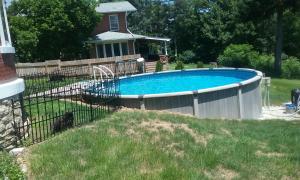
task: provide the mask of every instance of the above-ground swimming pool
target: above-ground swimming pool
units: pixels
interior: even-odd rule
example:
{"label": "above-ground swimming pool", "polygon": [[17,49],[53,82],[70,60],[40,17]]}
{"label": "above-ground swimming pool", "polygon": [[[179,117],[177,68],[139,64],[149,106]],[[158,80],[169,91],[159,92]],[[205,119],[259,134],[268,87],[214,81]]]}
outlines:
{"label": "above-ground swimming pool", "polygon": [[257,73],[253,71],[237,70],[198,70],[176,71],[172,71],[160,73],[154,73],[136,76],[130,77],[120,78],[120,92],[123,97],[133,96],[150,95],[165,95],[171,93],[194,91],[217,87],[238,83],[256,77]]}
{"label": "above-ground swimming pool", "polygon": [[244,119],[256,119],[260,117],[262,109],[260,87],[260,83],[262,76],[261,72],[249,69],[217,68],[215,69],[201,69],[177,71],[171,71],[156,73],[151,73],[120,78],[119,82],[120,92],[120,101],[122,106],[130,108],[134,108],[150,110],[163,110],[180,113],[193,115],[202,118]]}
{"label": "above-ground swimming pool", "polygon": [[260,87],[260,83],[262,76],[261,72],[249,69],[217,68],[219,69],[204,69],[177,71],[170,71],[158,73],[153,73],[121,78],[120,81],[121,105],[126,107],[150,110],[163,110],[193,115],[202,118],[246,119],[256,119],[260,117],[262,109]]}

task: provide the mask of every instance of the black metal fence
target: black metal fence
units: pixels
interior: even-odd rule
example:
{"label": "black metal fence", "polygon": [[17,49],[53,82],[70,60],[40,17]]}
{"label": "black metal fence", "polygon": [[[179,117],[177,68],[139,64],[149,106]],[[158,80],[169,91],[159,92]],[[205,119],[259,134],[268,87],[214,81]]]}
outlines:
{"label": "black metal fence", "polygon": [[76,68],[72,68],[59,71],[59,70],[46,74],[35,74],[24,76],[25,84],[25,92],[19,95],[19,101],[14,108],[16,111],[21,109],[22,113],[22,117],[16,117],[14,124],[14,128],[17,136],[19,145],[28,145],[41,142],[69,128],[80,126],[89,122],[100,119],[107,115],[117,107],[119,92],[119,85],[117,77],[106,77],[94,79],[90,74],[80,73],[80,67]]}

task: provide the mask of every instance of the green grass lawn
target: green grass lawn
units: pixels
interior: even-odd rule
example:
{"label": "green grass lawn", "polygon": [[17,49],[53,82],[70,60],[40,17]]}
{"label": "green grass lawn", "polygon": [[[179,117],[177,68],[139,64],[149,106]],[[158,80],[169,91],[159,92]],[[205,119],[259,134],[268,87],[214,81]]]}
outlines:
{"label": "green grass lawn", "polygon": [[[184,64],[184,69],[196,69],[197,68],[197,64],[195,63],[190,63],[188,64]],[[176,64],[177,63],[170,63],[169,66],[169,70],[175,70]],[[212,65],[206,64],[204,64],[204,68],[210,68],[211,66]]]}
{"label": "green grass lawn", "polygon": [[125,110],[116,113],[102,120],[81,128],[68,131],[48,141],[30,147],[26,156],[29,165],[30,179],[173,179],[292,179],[300,179],[300,130],[300,122],[266,121],[237,121],[201,120],[190,117],[162,113]]}
{"label": "green grass lawn", "polygon": [[41,92],[50,90],[56,88],[61,87],[74,83],[78,82],[82,80],[81,77],[65,77],[63,80],[59,81],[50,81],[49,77],[35,77],[37,78],[29,79],[25,79],[25,88],[27,89],[26,94],[34,94],[38,92]]}
{"label": "green grass lawn", "polygon": [[[187,69],[193,69],[197,68],[197,64],[193,63],[189,63],[191,64],[184,64],[184,68]],[[176,64],[177,63],[170,63],[169,66],[170,71],[171,70],[175,70]]]}
{"label": "green grass lawn", "polygon": [[24,175],[21,171],[19,167],[13,158],[6,152],[0,151],[0,179],[7,179],[15,180],[24,179]]}
{"label": "green grass lawn", "polygon": [[271,104],[277,105],[281,105],[282,103],[291,101],[291,90],[295,88],[300,88],[300,80],[296,80],[278,79],[272,79],[271,82],[270,94]]}

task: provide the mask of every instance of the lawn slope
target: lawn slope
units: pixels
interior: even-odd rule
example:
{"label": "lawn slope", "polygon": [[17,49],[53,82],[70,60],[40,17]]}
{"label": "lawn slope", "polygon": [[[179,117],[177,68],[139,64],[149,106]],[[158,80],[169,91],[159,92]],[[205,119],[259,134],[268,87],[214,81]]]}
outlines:
{"label": "lawn slope", "polygon": [[217,177],[223,179],[260,179],[265,178],[276,179],[287,178],[296,179],[300,178],[300,137],[300,122],[266,121],[235,121],[201,120],[190,117],[164,113],[127,110],[122,110],[102,120],[79,129],[70,130],[46,142],[30,147],[27,156],[27,161],[29,165],[31,179],[163,179],[209,179]]}

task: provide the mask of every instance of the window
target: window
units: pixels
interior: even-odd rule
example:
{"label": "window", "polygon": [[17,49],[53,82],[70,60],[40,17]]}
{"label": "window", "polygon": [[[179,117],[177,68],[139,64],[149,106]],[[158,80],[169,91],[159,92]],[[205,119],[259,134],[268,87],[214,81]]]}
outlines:
{"label": "window", "polygon": [[119,20],[118,15],[110,15],[109,18],[110,27],[110,31],[119,31]]}
{"label": "window", "polygon": [[103,47],[102,43],[101,45],[100,43],[98,46],[97,44],[97,48],[98,56],[96,57],[100,58],[104,58]]}
{"label": "window", "polygon": [[119,43],[115,43],[113,44],[114,52],[114,56],[120,56],[120,48]]}
{"label": "window", "polygon": [[112,57],[112,48],[111,44],[105,44],[106,57]]}
{"label": "window", "polygon": [[122,55],[128,55],[128,44],[129,43],[125,42],[121,44],[122,50]]}

